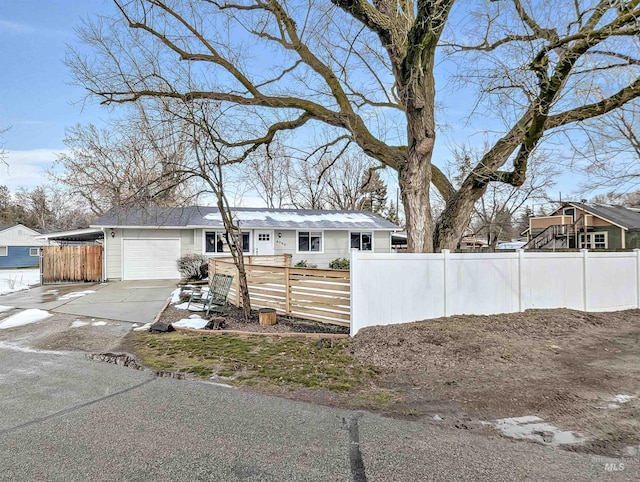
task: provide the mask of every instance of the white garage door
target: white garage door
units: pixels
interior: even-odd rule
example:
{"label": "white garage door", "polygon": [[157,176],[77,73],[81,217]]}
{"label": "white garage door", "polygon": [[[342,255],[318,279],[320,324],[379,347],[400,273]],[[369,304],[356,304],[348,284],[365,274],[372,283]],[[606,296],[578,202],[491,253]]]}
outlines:
{"label": "white garage door", "polygon": [[180,279],[180,274],[176,266],[176,262],[180,255],[180,239],[148,239],[123,239],[123,280],[169,279]]}

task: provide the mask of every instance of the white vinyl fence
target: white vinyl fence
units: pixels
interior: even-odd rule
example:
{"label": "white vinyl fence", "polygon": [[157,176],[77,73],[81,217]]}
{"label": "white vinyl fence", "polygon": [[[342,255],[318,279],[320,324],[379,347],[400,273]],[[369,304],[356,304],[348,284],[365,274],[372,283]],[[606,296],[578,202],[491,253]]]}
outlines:
{"label": "white vinyl fence", "polygon": [[586,311],[613,311],[640,307],[640,249],[629,252],[591,252],[584,250],[577,252],[547,253],[518,251],[502,253],[454,253],[445,250],[437,254],[383,254],[355,252],[351,253],[351,334],[355,335],[362,327],[407,322],[460,314],[475,314],[480,315],[515,312],[533,308],[567,308]]}

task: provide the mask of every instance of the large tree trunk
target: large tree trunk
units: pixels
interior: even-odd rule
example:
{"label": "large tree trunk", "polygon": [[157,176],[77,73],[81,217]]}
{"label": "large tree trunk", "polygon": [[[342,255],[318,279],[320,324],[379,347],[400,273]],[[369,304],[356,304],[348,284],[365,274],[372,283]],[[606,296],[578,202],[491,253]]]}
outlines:
{"label": "large tree trunk", "polygon": [[433,243],[435,252],[443,249],[456,250],[466,228],[469,224],[475,204],[482,196],[486,190],[486,184],[482,186],[476,185],[471,182],[466,181],[447,203],[446,208],[440,216],[436,225],[433,235]]}
{"label": "large tree trunk", "polygon": [[416,253],[433,253],[433,220],[431,211],[430,192],[432,177],[431,163],[435,141],[435,121],[434,116],[435,82],[429,66],[433,61],[433,52],[427,52],[431,57],[426,61],[427,65],[421,72],[411,71],[405,74],[408,82],[401,90],[406,109],[408,146],[406,163],[399,167],[399,185],[405,211],[408,251]]}
{"label": "large tree trunk", "polygon": [[430,164],[415,152],[409,155],[406,166],[399,173],[399,184],[405,212],[408,252],[433,252],[433,221],[430,209],[430,185],[431,171]]}

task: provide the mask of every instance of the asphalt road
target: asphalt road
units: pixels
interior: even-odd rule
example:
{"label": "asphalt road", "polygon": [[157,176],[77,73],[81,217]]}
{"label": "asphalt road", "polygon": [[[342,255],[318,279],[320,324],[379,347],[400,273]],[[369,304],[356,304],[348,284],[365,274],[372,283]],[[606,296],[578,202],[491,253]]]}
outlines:
{"label": "asphalt road", "polygon": [[402,421],[365,413],[356,413],[258,395],[201,382],[153,377],[151,373],[90,360],[78,353],[36,352],[2,341],[0,351],[0,481],[61,480],[97,480],[328,481],[364,481],[481,480],[495,481],[534,480],[640,480],[640,460],[606,461],[590,455],[572,453],[533,444],[477,435],[464,430],[449,430],[433,424]]}

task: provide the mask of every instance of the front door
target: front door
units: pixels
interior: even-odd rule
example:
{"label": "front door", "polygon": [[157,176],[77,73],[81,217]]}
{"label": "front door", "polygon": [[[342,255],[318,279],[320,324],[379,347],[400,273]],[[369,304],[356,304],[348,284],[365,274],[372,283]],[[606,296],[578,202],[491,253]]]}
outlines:
{"label": "front door", "polygon": [[274,235],[273,231],[265,230],[254,230],[254,255],[274,255]]}

